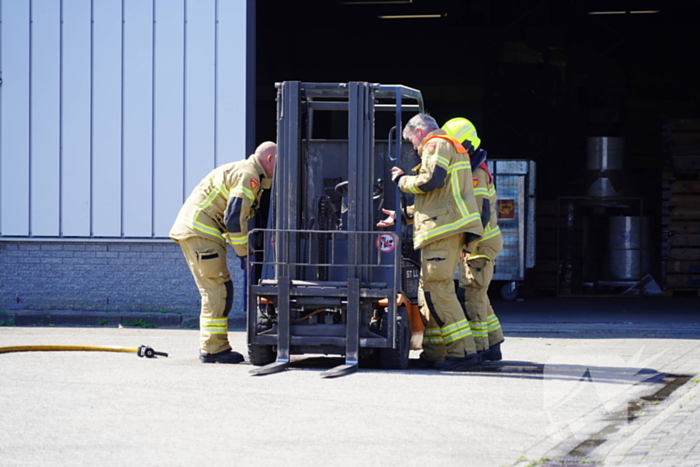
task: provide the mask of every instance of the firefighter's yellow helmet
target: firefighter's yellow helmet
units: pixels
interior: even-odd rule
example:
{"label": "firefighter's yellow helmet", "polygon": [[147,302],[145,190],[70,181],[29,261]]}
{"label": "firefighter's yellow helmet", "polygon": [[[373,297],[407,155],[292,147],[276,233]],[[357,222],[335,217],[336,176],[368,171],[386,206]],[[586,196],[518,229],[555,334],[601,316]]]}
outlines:
{"label": "firefighter's yellow helmet", "polygon": [[480,145],[481,141],[477,134],[475,126],[466,118],[453,118],[443,125],[442,129],[446,131],[448,135],[456,139],[461,143],[468,141],[475,151]]}

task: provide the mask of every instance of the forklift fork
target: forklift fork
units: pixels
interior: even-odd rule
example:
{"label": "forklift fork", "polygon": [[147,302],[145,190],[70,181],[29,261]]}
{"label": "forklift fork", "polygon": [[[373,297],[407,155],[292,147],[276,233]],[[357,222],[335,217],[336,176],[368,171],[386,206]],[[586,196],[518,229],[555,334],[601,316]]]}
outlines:
{"label": "forklift fork", "polygon": [[251,375],[257,376],[281,372],[290,366],[290,343],[291,339],[290,330],[290,281],[289,277],[281,277],[278,281],[278,298],[277,302],[278,310],[278,319],[277,358],[275,362],[249,371]]}

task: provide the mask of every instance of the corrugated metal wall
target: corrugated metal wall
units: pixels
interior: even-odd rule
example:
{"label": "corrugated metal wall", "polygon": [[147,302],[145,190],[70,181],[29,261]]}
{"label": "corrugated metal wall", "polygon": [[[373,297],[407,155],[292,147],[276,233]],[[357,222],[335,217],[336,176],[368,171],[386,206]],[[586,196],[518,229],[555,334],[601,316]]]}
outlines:
{"label": "corrugated metal wall", "polygon": [[246,157],[246,0],[0,0],[0,238],[66,237],[165,238],[185,197],[206,173],[217,165]]}

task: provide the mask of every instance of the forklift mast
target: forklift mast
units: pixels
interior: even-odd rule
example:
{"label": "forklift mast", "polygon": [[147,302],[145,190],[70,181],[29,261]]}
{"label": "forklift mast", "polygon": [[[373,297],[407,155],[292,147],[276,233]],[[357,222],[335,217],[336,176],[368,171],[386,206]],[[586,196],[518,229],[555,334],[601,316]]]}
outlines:
{"label": "forklift mast", "polygon": [[[361,359],[385,368],[406,368],[411,337],[420,326],[416,307],[420,266],[412,246],[412,229],[398,212],[413,201],[401,194],[390,178],[391,167],[399,165],[407,172],[419,162],[411,145],[401,141],[402,122],[424,109],[420,91],[399,85],[383,85],[364,82],[334,83],[310,83],[288,81],[277,84],[277,158],[273,180],[268,228],[251,230],[249,244],[261,246],[249,256],[249,271],[256,267],[262,271],[259,281],[249,281],[247,294],[249,360],[255,365],[264,365],[252,374],[265,374],[280,371],[290,365],[290,354],[316,353],[345,355],[345,364],[326,372],[322,376],[338,376],[356,370]],[[376,227],[377,222],[386,216],[381,209],[397,211],[396,224],[388,228]]]}

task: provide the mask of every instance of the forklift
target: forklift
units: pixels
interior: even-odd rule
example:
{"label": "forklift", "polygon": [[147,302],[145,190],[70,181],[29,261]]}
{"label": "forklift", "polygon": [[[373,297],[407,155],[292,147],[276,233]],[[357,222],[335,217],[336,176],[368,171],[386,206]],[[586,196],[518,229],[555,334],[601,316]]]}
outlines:
{"label": "forklift", "polygon": [[[417,90],[401,85],[385,85],[365,82],[325,83],[286,81],[277,84],[277,157],[271,192],[267,228],[255,228],[249,234],[250,251],[247,264],[247,329],[248,359],[255,367],[250,374],[263,375],[283,371],[291,365],[291,355],[312,354],[344,356],[345,363],[320,373],[322,377],[338,377],[355,371],[360,367],[391,369],[407,369],[410,350],[421,348],[423,326],[417,303],[420,269],[420,254],[413,249],[412,228],[404,208],[413,203],[412,195],[402,194],[391,180],[390,169],[394,166],[415,167],[420,161],[412,146],[401,139],[403,122],[424,109],[422,94]],[[381,209],[397,211],[395,226],[381,228],[375,225],[386,216]]]}

